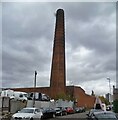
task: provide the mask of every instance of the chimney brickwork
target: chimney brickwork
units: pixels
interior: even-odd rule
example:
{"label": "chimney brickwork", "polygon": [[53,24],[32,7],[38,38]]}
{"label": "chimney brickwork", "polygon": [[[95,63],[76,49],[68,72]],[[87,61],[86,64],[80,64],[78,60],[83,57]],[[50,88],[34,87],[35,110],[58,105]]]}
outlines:
{"label": "chimney brickwork", "polygon": [[65,65],[66,67],[65,62],[65,30],[64,26],[65,28],[64,21],[64,10],[62,9],[58,9],[56,15],[56,20],[55,31],[54,40],[53,51],[52,66],[51,70],[50,85],[52,91],[56,91],[55,92],[51,92],[54,94],[50,96],[56,96],[56,95],[65,93],[66,81],[66,75],[65,70],[66,72],[65,68],[66,70]]}

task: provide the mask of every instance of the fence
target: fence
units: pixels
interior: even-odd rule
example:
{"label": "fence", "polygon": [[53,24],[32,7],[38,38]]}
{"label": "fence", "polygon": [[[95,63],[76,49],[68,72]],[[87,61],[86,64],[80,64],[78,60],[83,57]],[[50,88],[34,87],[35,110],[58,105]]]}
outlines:
{"label": "fence", "polygon": [[[74,102],[70,101],[63,101],[62,99],[58,99],[60,100],[49,102],[51,101],[36,101],[35,100],[35,105],[34,106],[38,108],[47,108],[50,107],[48,108],[62,107],[73,107],[74,106]],[[33,100],[28,100],[27,105],[27,107],[32,107],[33,105],[34,100],[33,102]]]}
{"label": "fence", "polygon": [[26,107],[27,102],[25,101],[16,100],[12,99],[11,98],[11,101],[9,97],[0,97],[0,114],[2,115],[8,113],[13,113],[17,112],[17,111],[22,109],[22,108]]}
{"label": "fence", "polygon": [[0,112],[1,116],[3,114],[9,113],[10,111],[10,98],[8,97],[0,97]]}

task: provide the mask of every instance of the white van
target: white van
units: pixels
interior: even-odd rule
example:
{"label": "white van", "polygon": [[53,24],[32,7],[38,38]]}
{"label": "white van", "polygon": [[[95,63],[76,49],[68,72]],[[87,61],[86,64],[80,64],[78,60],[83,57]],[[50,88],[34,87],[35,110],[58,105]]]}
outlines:
{"label": "white van", "polygon": [[24,100],[28,101],[27,100],[27,93],[25,92],[19,92],[8,89],[9,90],[3,90],[1,94],[2,97],[10,97],[10,99],[21,100],[23,101]]}
{"label": "white van", "polygon": [[7,90],[3,90],[1,93],[1,97],[7,97],[14,98],[14,91],[9,89]]}
{"label": "white van", "polygon": [[27,93],[25,92],[20,92],[14,91],[14,95],[15,99],[19,100],[23,100],[21,101],[26,100],[27,102]]}

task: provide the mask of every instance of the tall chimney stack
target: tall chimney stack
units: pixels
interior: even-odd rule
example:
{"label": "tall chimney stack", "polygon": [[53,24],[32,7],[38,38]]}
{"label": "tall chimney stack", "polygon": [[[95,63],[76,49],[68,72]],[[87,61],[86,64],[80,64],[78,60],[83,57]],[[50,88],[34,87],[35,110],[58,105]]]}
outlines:
{"label": "tall chimney stack", "polygon": [[50,96],[55,96],[55,97],[61,94],[64,94],[65,93],[66,79],[66,74],[65,70],[66,72],[65,68],[66,70],[65,59],[65,35],[64,20],[64,10],[62,9],[58,9],[56,13],[56,20],[55,31],[54,40],[53,51],[52,66],[51,71],[50,84],[51,90],[55,91],[51,93],[53,93],[54,94]]}

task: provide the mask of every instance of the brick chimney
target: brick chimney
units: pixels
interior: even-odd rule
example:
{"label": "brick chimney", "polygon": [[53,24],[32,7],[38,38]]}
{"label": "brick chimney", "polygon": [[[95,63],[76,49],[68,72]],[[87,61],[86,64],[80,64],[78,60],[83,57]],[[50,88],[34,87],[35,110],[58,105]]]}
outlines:
{"label": "brick chimney", "polygon": [[56,96],[60,94],[64,94],[65,93],[66,79],[66,72],[65,68],[66,70],[65,59],[65,35],[64,20],[64,10],[62,9],[58,9],[56,13],[56,20],[55,31],[54,40],[53,49],[52,64],[51,72],[50,81],[50,85],[52,92],[51,91],[52,95],[51,96],[55,98]]}

